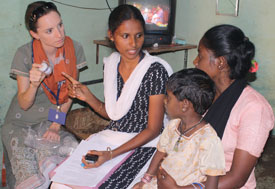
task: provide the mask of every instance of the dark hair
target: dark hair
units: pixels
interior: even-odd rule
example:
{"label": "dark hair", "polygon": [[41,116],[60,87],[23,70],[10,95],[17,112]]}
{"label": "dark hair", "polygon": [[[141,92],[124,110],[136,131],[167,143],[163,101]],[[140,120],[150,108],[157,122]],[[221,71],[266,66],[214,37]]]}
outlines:
{"label": "dark hair", "polygon": [[244,34],[242,30],[237,27],[230,25],[219,25],[213,27],[206,32],[202,38],[201,43],[208,49],[213,52],[214,56],[217,57],[224,56],[230,68],[231,72],[229,76],[232,79],[238,79],[245,78],[251,66],[251,62],[254,57],[255,53],[255,48],[253,43],[249,41],[249,40]]}
{"label": "dark hair", "polygon": [[143,17],[139,9],[131,5],[126,4],[122,4],[122,5],[117,6],[111,13],[109,17],[108,25],[110,32],[111,30],[112,35],[121,24],[122,22],[127,20],[134,19],[140,21],[144,31],[145,31],[145,22]]}
{"label": "dark hair", "polygon": [[179,101],[181,101],[185,99],[189,100],[193,105],[195,112],[196,112],[201,115],[205,113],[205,111],[209,108],[213,101],[215,94],[215,87],[214,83],[208,75],[203,71],[196,68],[191,68],[187,69],[184,69],[177,72],[171,75],[168,80],[166,84],[167,90],[171,91]]}
{"label": "dark hair", "polygon": [[35,32],[37,32],[37,22],[39,18],[47,14],[52,11],[53,11],[59,14],[60,15],[59,10],[58,12],[57,8],[54,3],[50,2],[41,1],[37,1],[28,5],[25,15],[25,23],[26,27],[29,31],[31,30]]}

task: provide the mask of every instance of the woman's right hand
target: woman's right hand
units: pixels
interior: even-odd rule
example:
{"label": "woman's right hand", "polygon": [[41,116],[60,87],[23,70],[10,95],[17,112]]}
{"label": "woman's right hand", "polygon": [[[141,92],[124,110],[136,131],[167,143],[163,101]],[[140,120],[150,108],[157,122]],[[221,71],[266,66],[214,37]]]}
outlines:
{"label": "woman's right hand", "polygon": [[41,67],[41,64],[38,64],[34,63],[33,65],[32,63],[32,67],[29,73],[30,74],[29,78],[30,80],[30,84],[35,87],[38,88],[39,86],[46,76],[47,75],[38,69]]}
{"label": "woman's right hand", "polygon": [[68,85],[69,95],[69,96],[73,98],[77,98],[82,101],[86,101],[89,97],[90,94],[91,96],[91,93],[87,86],[82,84],[78,81],[76,80],[72,77],[64,72],[62,72],[62,75],[66,78],[72,83]]}
{"label": "woman's right hand", "polygon": [[84,168],[87,169],[92,168],[96,168],[100,166],[111,159],[112,159],[112,152],[108,151],[101,151],[91,150],[87,152],[89,153],[87,154],[95,155],[99,156],[98,157],[97,161],[94,163],[89,163],[85,160],[85,156],[82,157],[82,162],[84,165],[83,169]]}

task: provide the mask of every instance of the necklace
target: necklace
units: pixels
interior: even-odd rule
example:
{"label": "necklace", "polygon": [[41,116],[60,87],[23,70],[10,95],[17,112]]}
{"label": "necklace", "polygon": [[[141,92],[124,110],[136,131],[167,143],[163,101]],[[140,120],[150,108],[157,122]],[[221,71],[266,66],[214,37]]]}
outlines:
{"label": "necklace", "polygon": [[179,132],[180,130],[180,135],[174,147],[174,149],[177,153],[178,151],[178,146],[180,142],[180,140],[182,137],[184,135],[195,128],[197,126],[202,122],[203,118],[203,117],[199,120],[200,121],[196,123],[196,124],[184,131],[182,131],[182,128],[180,124],[179,130],[180,128]]}

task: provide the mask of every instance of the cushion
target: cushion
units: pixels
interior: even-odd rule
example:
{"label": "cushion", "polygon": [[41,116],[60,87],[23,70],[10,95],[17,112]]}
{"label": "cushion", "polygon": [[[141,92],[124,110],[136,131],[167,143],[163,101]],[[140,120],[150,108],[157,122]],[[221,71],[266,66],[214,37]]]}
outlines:
{"label": "cushion", "polygon": [[66,119],[66,129],[75,135],[79,140],[85,139],[92,134],[98,132],[102,130],[108,125],[110,121],[105,119],[88,107],[84,107],[86,108],[81,108],[75,109],[69,112]]}

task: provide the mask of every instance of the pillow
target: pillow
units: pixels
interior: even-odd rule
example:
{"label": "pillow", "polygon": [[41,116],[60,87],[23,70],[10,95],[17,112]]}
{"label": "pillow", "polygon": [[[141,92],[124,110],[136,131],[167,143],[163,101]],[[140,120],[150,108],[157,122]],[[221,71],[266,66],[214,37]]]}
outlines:
{"label": "pillow", "polygon": [[86,108],[81,108],[75,109],[69,112],[66,119],[66,129],[75,135],[79,140],[85,139],[91,135],[92,134],[98,132],[102,130],[108,125],[110,121],[102,117],[98,114],[96,113],[88,107],[84,107]]}

